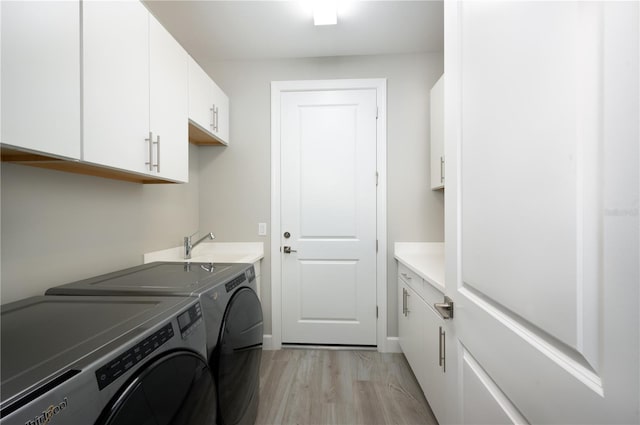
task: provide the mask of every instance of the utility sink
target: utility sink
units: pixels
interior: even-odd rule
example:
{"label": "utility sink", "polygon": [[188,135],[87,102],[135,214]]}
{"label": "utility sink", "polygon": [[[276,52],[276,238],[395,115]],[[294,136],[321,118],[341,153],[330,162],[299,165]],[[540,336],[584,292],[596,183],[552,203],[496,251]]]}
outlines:
{"label": "utility sink", "polygon": [[203,242],[194,249],[191,255],[192,259],[184,259],[184,247],[180,246],[144,254],[144,263],[159,261],[167,261],[184,263],[193,262],[226,263],[254,263],[260,260],[264,257],[264,247],[262,242]]}

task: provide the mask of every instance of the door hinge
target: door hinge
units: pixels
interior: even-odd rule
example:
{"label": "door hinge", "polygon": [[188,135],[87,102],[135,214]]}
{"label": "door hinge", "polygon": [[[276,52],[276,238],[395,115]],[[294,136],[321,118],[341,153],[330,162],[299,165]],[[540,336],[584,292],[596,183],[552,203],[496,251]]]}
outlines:
{"label": "door hinge", "polygon": [[379,172],[376,171],[376,187],[378,186],[379,182]]}
{"label": "door hinge", "polygon": [[380,317],[379,316],[378,306],[376,306],[376,318]]}
{"label": "door hinge", "polygon": [[378,253],[378,251],[379,247],[378,249],[379,243],[377,239],[376,241],[376,253]]}
{"label": "door hinge", "polygon": [[379,115],[379,108],[380,107],[376,106],[376,117],[375,115],[376,120],[378,119]]}

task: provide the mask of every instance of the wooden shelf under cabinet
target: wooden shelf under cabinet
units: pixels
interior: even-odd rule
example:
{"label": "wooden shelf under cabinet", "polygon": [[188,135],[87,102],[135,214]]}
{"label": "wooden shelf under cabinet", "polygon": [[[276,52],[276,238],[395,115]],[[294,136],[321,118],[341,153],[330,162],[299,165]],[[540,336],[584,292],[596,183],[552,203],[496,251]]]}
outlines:
{"label": "wooden shelf under cabinet", "polygon": [[2,146],[0,149],[0,157],[2,162],[7,162],[36,167],[92,176],[125,181],[146,184],[157,184],[176,183],[169,180],[127,172],[72,160],[33,153],[10,148]]}
{"label": "wooden shelf under cabinet", "polygon": [[218,139],[211,133],[207,131],[202,129],[199,125],[189,120],[188,132],[189,142],[196,145],[227,146],[227,143],[223,143]]}

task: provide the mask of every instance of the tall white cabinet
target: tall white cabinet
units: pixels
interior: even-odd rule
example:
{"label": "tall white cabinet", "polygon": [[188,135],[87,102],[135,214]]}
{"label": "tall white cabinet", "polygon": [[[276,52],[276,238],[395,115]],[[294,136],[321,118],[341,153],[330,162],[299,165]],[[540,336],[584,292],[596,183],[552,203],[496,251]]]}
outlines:
{"label": "tall white cabinet", "polygon": [[3,145],[78,160],[81,155],[81,144],[80,59],[80,2],[32,2],[0,1],[2,34],[1,55],[1,82],[2,90],[1,141]]}

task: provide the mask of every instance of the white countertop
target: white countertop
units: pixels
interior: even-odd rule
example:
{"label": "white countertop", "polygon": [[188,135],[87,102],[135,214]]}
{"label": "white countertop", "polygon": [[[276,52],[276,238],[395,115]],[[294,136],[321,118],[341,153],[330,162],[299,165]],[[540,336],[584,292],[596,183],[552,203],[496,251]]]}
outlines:
{"label": "white countertop", "polygon": [[184,247],[182,246],[167,249],[144,254],[144,263],[159,261],[184,262],[205,262],[228,263],[254,263],[260,260],[264,257],[264,246],[262,242],[203,242],[195,247],[192,252],[192,258],[188,260],[184,260]]}
{"label": "white countertop", "polygon": [[398,242],[394,244],[394,257],[419,276],[442,292],[445,293],[445,268],[444,243],[440,242],[432,243]]}

